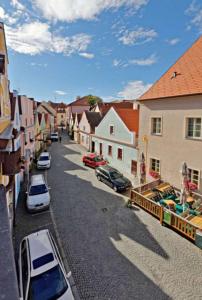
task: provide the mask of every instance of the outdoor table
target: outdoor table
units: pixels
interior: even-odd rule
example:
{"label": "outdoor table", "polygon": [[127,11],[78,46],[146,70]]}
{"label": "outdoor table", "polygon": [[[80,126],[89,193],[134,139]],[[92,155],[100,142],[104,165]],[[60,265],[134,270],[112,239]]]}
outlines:
{"label": "outdoor table", "polygon": [[145,192],[141,195],[143,195],[147,198],[155,196],[154,192],[150,191],[146,191],[148,192]]}
{"label": "outdoor table", "polygon": [[197,226],[201,229],[202,229],[202,216],[196,216],[191,219],[191,223],[192,223]]}
{"label": "outdoor table", "polygon": [[187,196],[186,202],[189,203],[193,203],[194,201],[193,197],[189,196],[188,198]]}
{"label": "outdoor table", "polygon": [[157,189],[162,192],[163,192],[167,189],[171,188],[171,185],[167,183],[162,183],[164,184],[159,184],[161,185],[157,186],[156,190]]}

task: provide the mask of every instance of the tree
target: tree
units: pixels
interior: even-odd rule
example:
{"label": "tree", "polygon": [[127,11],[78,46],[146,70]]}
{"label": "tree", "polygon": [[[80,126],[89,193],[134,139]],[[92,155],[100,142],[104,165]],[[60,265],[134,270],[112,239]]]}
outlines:
{"label": "tree", "polygon": [[104,101],[99,97],[91,95],[88,95],[87,98],[88,98],[88,102],[90,106],[90,109],[94,107],[97,103],[101,103]]}

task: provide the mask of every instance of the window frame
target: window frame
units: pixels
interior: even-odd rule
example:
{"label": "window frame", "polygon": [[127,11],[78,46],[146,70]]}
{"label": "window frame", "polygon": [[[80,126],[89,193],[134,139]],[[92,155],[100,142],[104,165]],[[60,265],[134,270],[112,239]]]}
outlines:
{"label": "window frame", "polygon": [[[201,174],[200,170],[192,168],[189,167],[188,169],[191,183],[192,183],[196,184],[198,189],[200,188]],[[196,172],[198,172],[198,182],[197,183],[193,181],[194,179],[193,180],[194,174],[193,175],[194,170]]]}
{"label": "window frame", "polygon": [[[150,170],[155,172],[159,174],[160,176],[161,170],[161,163],[160,159],[152,157],[150,159]],[[155,169],[152,168],[152,160],[154,160],[155,162]],[[156,165],[156,161],[158,161],[159,162],[159,166],[157,171]]]}
{"label": "window frame", "polygon": [[[114,135],[115,134],[114,131],[114,126],[115,125],[111,124],[109,126],[109,131],[110,135]],[[111,129],[112,129],[112,130],[111,131]]]}
{"label": "window frame", "polygon": [[[108,156],[112,157],[113,150],[112,145],[108,145]],[[109,151],[109,149],[111,146],[111,151]]]}
{"label": "window frame", "polygon": [[[151,124],[150,122],[151,126],[151,131],[150,129],[151,135],[158,136],[162,136],[163,128],[163,123],[162,119],[163,120],[161,116],[152,116],[151,119]],[[160,132],[154,132],[154,120],[156,119],[160,119]],[[156,126],[157,128],[157,125]]]}
{"label": "window frame", "polygon": [[[198,140],[202,140],[202,117],[191,116],[189,116],[187,117],[186,118],[185,122],[186,126],[185,124],[186,129],[185,136],[186,139]],[[188,134],[189,130],[189,120],[192,119],[195,121],[197,120],[195,119],[199,119],[201,120],[200,135],[199,137],[195,136],[194,137],[194,133],[196,132],[196,122],[194,122],[193,127],[193,136],[191,136]]]}
{"label": "window frame", "polygon": [[[118,147],[117,150],[117,159],[121,161],[123,161],[123,148],[122,147]],[[121,154],[122,154],[120,159],[119,157],[119,150],[121,150]]]}

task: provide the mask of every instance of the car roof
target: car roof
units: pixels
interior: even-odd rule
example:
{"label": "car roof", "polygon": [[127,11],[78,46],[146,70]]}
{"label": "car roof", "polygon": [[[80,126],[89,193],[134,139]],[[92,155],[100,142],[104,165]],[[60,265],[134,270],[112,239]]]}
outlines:
{"label": "car roof", "polygon": [[51,154],[48,152],[42,152],[40,155],[40,157],[45,156],[49,156]]}
{"label": "car roof", "polygon": [[[26,237],[28,241],[29,245],[29,251],[31,263],[31,277],[35,276],[44,272],[52,268],[58,264],[50,239],[50,235],[48,230],[46,228],[45,230],[41,230],[37,232],[31,234]],[[42,262],[40,263],[39,264],[39,266],[35,266],[37,265],[32,263],[35,261],[36,262]],[[47,258],[45,263],[42,263],[44,262],[42,257],[48,257],[48,261]]]}
{"label": "car roof", "polygon": [[31,185],[35,185],[44,184],[45,183],[44,176],[42,174],[38,174],[36,175],[32,175],[31,178]]}

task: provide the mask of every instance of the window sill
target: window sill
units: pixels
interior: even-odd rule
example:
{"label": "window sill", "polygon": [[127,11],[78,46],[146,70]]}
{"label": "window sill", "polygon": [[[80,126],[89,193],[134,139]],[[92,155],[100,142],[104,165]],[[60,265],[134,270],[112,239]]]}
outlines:
{"label": "window sill", "polygon": [[190,137],[185,137],[186,140],[198,141],[202,141],[202,140],[201,136],[200,138]]}
{"label": "window sill", "polygon": [[152,136],[160,136],[161,138],[162,134],[163,133],[157,134],[159,133],[151,133]]}

